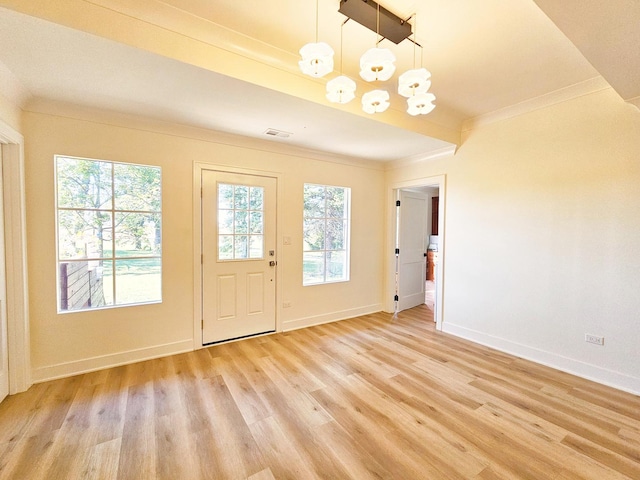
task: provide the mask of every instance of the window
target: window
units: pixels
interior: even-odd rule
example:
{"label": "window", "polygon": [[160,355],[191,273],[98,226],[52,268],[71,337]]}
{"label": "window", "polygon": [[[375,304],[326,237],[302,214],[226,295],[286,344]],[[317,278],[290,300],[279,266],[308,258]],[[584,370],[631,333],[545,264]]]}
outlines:
{"label": "window", "polygon": [[350,188],[309,184],[304,184],[303,248],[303,286],[325,283],[345,281],[349,281],[349,240],[350,218]]}
{"label": "window", "polygon": [[264,243],[264,214],[263,210],[264,188],[230,184],[218,183],[218,260],[263,259]]}
{"label": "window", "polygon": [[56,156],[57,238],[58,272],[58,311],[63,312],[161,301],[161,168],[61,156]]}

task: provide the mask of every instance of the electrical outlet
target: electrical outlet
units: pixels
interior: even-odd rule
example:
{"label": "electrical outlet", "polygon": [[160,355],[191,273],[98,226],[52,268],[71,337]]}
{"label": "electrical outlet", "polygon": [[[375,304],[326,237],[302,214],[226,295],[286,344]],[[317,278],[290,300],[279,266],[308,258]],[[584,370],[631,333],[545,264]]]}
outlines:
{"label": "electrical outlet", "polygon": [[595,344],[600,346],[604,345],[604,337],[594,335],[586,334],[585,335],[585,342]]}
{"label": "electrical outlet", "polygon": [[283,302],[283,308],[290,308],[292,305],[290,301],[287,301]]}

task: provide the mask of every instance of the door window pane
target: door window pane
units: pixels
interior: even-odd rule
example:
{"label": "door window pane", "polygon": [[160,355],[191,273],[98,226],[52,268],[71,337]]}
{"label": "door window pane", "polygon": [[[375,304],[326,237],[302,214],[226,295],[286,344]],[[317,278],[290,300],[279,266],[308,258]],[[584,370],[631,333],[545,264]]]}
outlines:
{"label": "door window pane", "polygon": [[218,245],[219,253],[219,259],[224,260],[230,260],[234,258],[233,249],[233,245],[234,239],[233,235],[219,235],[219,241]]}
{"label": "door window pane", "polygon": [[263,247],[264,243],[262,235],[250,235],[249,258],[263,258],[264,256],[263,251]]}
{"label": "door window pane", "polygon": [[218,183],[218,260],[248,260],[264,258],[264,191],[263,187],[253,187],[242,185]]}
{"label": "door window pane", "polygon": [[234,259],[248,259],[248,236],[244,235],[236,235],[234,238]]}
{"label": "door window pane", "polygon": [[263,205],[264,189],[261,187],[250,187],[250,209],[256,211],[263,211]]}

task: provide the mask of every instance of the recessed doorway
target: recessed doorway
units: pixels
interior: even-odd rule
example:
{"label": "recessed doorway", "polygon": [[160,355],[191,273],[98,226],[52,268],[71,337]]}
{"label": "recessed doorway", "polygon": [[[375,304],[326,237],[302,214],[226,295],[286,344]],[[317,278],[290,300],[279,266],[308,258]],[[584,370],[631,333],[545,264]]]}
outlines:
{"label": "recessed doorway", "polygon": [[[445,176],[437,176],[399,183],[390,185],[387,193],[390,205],[388,212],[387,233],[387,251],[391,253],[387,259],[386,292],[385,310],[392,313],[395,309],[395,299],[397,294],[399,311],[409,307],[408,303],[400,300],[416,293],[432,314],[438,330],[442,330],[443,312],[444,232]],[[401,197],[405,199],[404,217]],[[400,252],[397,259],[395,253],[397,247]],[[436,204],[437,212],[433,212]],[[405,265],[408,261],[412,261],[409,265]],[[400,207],[396,202],[400,200]]]}

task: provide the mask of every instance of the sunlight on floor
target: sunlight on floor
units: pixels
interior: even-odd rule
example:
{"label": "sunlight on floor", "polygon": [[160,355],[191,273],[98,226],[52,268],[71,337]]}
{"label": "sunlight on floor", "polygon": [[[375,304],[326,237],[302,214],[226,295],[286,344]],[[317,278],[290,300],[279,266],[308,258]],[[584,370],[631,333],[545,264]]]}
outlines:
{"label": "sunlight on floor", "polygon": [[427,280],[425,287],[425,303],[430,310],[434,312],[435,302],[435,281],[431,281]]}

